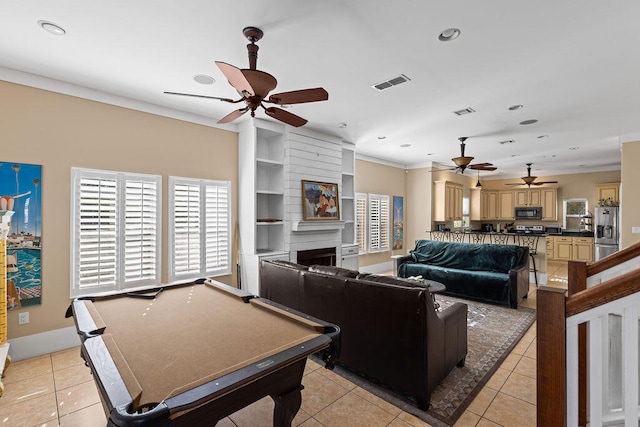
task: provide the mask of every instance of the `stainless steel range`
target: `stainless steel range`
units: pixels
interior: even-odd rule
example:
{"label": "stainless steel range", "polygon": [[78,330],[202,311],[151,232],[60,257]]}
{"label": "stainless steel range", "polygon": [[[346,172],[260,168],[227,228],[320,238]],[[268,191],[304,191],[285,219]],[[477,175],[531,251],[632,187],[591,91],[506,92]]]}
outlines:
{"label": "stainless steel range", "polygon": [[516,233],[521,234],[544,234],[545,230],[545,227],[541,225],[517,225],[516,228]]}

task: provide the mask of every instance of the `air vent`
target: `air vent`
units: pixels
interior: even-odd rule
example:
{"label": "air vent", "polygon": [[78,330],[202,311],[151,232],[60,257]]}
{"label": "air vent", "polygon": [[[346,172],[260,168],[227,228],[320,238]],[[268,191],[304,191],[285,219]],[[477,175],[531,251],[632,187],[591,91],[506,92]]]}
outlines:
{"label": "air vent", "polygon": [[454,111],[453,114],[460,116],[476,112],[473,108],[469,107],[461,110]]}
{"label": "air vent", "polygon": [[515,140],[505,140],[503,141],[499,141],[498,143],[502,145],[510,144],[515,143]]}
{"label": "air vent", "polygon": [[376,84],[372,85],[373,88],[378,90],[381,91],[411,80],[410,78],[403,74],[402,74],[398,76],[390,79],[389,80],[380,82]]}

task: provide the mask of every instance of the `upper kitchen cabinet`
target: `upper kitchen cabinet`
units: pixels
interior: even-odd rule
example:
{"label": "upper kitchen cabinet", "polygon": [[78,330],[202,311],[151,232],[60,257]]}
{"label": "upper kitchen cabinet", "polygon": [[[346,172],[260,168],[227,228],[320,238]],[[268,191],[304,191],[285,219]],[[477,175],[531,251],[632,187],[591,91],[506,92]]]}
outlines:
{"label": "upper kitchen cabinet", "polygon": [[514,191],[515,205],[517,207],[537,206],[541,206],[541,189],[519,189]]}
{"label": "upper kitchen cabinet", "polygon": [[606,201],[610,199],[615,205],[619,204],[620,198],[619,196],[620,192],[620,183],[605,183],[601,184],[596,184],[596,201],[604,200]]}
{"label": "upper kitchen cabinet", "polygon": [[540,205],[542,208],[542,221],[557,221],[557,188],[543,188],[539,190],[541,191],[540,200]]}
{"label": "upper kitchen cabinet", "polygon": [[503,220],[515,220],[515,214],[514,210],[515,206],[515,199],[513,191],[499,191],[498,197],[499,199],[498,203],[499,205],[498,213],[499,215],[498,219]]}
{"label": "upper kitchen cabinet", "polygon": [[434,182],[434,204],[433,208],[434,214],[434,221],[445,221],[462,220],[462,202],[463,186],[457,183],[444,180],[446,181],[438,181]]}

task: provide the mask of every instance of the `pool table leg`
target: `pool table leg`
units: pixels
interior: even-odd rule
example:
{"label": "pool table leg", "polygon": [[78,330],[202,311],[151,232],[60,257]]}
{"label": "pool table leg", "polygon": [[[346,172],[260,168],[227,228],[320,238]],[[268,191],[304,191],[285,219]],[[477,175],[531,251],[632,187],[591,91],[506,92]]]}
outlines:
{"label": "pool table leg", "polygon": [[282,395],[272,397],[275,403],[273,425],[276,426],[290,426],[301,405],[302,400],[301,391],[304,388],[301,384],[300,386]]}

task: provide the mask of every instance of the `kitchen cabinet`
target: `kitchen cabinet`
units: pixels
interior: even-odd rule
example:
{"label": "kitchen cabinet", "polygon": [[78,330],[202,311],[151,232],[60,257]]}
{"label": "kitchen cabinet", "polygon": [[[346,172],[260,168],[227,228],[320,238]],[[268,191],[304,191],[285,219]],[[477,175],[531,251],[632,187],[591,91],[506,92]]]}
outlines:
{"label": "kitchen cabinet", "polygon": [[546,254],[547,260],[551,260],[555,259],[555,246],[554,248],[555,242],[555,237],[553,236],[547,236],[546,239]]}
{"label": "kitchen cabinet", "polygon": [[536,206],[541,206],[541,189],[520,189],[514,191],[514,198],[516,207]]}
{"label": "kitchen cabinet", "polygon": [[563,261],[578,260],[589,262],[593,262],[594,243],[594,239],[590,237],[551,236],[547,236],[547,260],[559,260]]}
{"label": "kitchen cabinet", "polygon": [[514,212],[515,204],[513,191],[499,191],[498,196],[499,200],[498,201],[499,208],[498,209],[499,214],[498,217],[499,220],[515,220]]}
{"label": "kitchen cabinet", "polygon": [[438,181],[434,182],[434,221],[445,221],[462,220],[462,202],[463,186],[457,183],[444,180],[446,181]]}
{"label": "kitchen cabinet", "polygon": [[585,238],[573,237],[573,249],[574,247],[573,259],[583,261],[592,262],[594,258],[594,238]]}
{"label": "kitchen cabinet", "polygon": [[481,196],[482,204],[482,220],[498,220],[498,201],[499,203],[498,195],[498,191],[482,191],[482,198]]}
{"label": "kitchen cabinet", "polygon": [[542,221],[557,221],[557,188],[541,188],[540,191],[540,205],[542,208]]}
{"label": "kitchen cabinet", "polygon": [[573,259],[573,237],[557,236],[554,239],[554,252],[556,260],[562,260],[567,261]]}
{"label": "kitchen cabinet", "polygon": [[620,183],[605,183],[601,184],[596,184],[596,199],[597,201],[610,199],[615,205],[619,204],[619,197]]}

